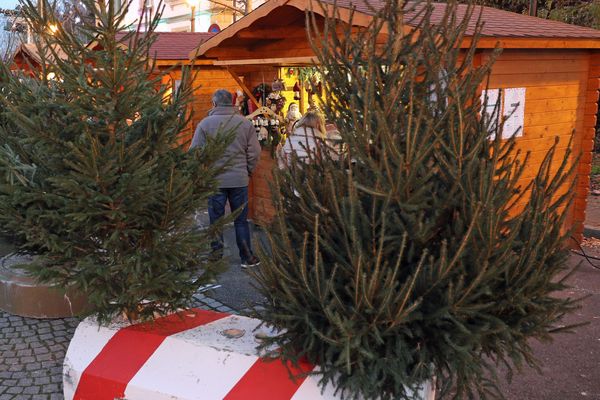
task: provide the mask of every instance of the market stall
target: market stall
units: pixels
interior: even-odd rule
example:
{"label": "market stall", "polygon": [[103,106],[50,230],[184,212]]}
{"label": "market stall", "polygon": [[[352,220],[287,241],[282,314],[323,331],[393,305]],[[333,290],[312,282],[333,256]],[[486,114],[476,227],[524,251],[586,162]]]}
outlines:
{"label": "market stall", "polygon": [[[600,70],[600,31],[512,13],[490,8],[482,8],[482,18],[484,25],[475,62],[482,63],[489,57],[498,42],[504,50],[491,71],[489,101],[500,98],[509,129],[522,127],[517,143],[518,147],[530,153],[529,168],[522,179],[530,179],[538,168],[544,155],[558,136],[561,140],[560,151],[564,152],[570,135],[574,132],[574,154],[581,153],[577,170],[578,183],[574,203],[569,216],[569,225],[575,227],[579,238],[582,232],[591,166],[591,155],[595,130]],[[238,77],[240,85],[249,96],[252,89],[264,82],[272,82],[273,78],[285,78],[282,71],[310,65],[316,60],[305,30],[305,10],[312,9],[316,13],[317,24],[331,9],[306,0],[271,0],[240,20],[202,44],[189,55],[195,60],[210,60]],[[252,204],[254,220],[261,222],[269,221],[273,214],[268,187],[273,161],[266,150],[260,165],[252,181]],[[380,3],[370,2],[372,9],[358,1],[352,23],[357,29],[368,24]],[[342,8],[337,16],[343,22],[349,22],[351,2],[338,0],[337,5]],[[442,17],[445,4],[436,2],[432,20]],[[470,38],[466,37],[462,46],[466,47]]]}

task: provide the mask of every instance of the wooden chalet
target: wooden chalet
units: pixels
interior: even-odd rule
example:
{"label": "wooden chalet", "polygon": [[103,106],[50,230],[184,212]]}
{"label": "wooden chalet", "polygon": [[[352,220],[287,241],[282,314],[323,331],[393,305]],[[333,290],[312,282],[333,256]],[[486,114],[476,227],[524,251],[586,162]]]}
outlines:
{"label": "wooden chalet", "polygon": [[[504,107],[517,101],[525,107],[510,122],[515,128],[523,127],[517,145],[522,149],[530,152],[529,169],[523,179],[530,179],[538,168],[544,155],[559,136],[563,155],[570,136],[574,131],[574,153],[581,154],[577,170],[578,180],[574,203],[569,215],[569,224],[576,227],[577,235],[581,238],[588,192],[593,144],[595,132],[600,71],[600,31],[508,12],[482,6],[480,15],[484,24],[475,62],[484,63],[498,43],[504,50],[494,65],[490,82],[490,97],[503,96]],[[190,58],[197,61],[208,62],[231,72],[242,84],[251,87],[263,81],[265,75],[271,76],[283,67],[310,65],[315,61],[305,28],[306,10],[313,9],[319,22],[327,12],[331,14],[331,7],[322,8],[309,0],[270,0],[243,18],[207,40],[190,53]],[[273,214],[267,182],[271,179],[272,161],[265,151],[258,171],[251,184],[254,219],[267,222]],[[372,19],[374,12],[384,5],[378,0],[369,1],[369,5],[361,1],[337,0],[339,11],[338,18],[347,24],[353,5],[356,9],[352,22],[355,27],[366,27]],[[447,4],[435,2],[432,23],[441,20]],[[467,37],[461,47],[467,47],[472,37]],[[464,14],[466,6],[459,6],[457,13]],[[475,25],[475,14],[471,28]]]}

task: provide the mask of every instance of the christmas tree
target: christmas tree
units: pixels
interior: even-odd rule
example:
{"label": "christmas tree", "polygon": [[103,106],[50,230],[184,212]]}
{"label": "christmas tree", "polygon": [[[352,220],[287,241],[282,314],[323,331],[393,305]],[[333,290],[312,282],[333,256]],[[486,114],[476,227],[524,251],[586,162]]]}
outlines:
{"label": "christmas tree", "polygon": [[41,280],[67,287],[73,286],[85,292],[102,322],[123,311],[131,318],[148,318],[189,306],[193,294],[219,271],[220,263],[205,260],[213,231],[196,229],[194,214],[216,189],[216,176],[223,170],[214,163],[222,155],[231,135],[226,132],[202,149],[189,153],[178,142],[178,136],[188,122],[187,107],[191,92],[189,73],[184,71],[181,88],[173,94],[162,82],[163,75],[154,65],[150,48],[156,37],[153,32],[159,17],[140,23],[147,31],[126,31],[122,23],[127,8],[115,9],[112,1],[83,0],[85,7],[94,17],[84,19],[75,33],[54,24],[51,4],[46,3],[43,14],[29,2],[22,10],[35,33],[37,50],[42,60],[40,69],[32,74],[12,74],[6,65],[0,65],[0,83],[3,94],[0,122],[0,165],[6,177],[0,184],[0,225],[2,232],[14,237],[20,251],[38,255],[38,261],[31,266],[32,273]]}
{"label": "christmas tree", "polygon": [[566,287],[560,274],[566,274],[567,240],[571,232],[563,229],[572,186],[574,159],[570,152],[558,154],[556,146],[547,154],[535,177],[522,187],[526,163],[515,149],[515,139],[500,140],[503,127],[498,104],[492,115],[482,114],[480,95],[493,62],[474,67],[479,24],[466,48],[460,48],[471,20],[478,20],[471,6],[463,19],[456,17],[456,2],[449,1],[441,24],[431,25],[432,2],[406,3],[386,0],[367,29],[360,31],[330,16],[321,26],[315,16],[307,19],[327,96],[320,105],[327,118],[336,125],[348,151],[340,156],[324,142],[305,159],[294,158],[289,168],[275,172],[274,195],[277,217],[268,237],[272,255],[262,254],[263,265],[256,275],[268,303],[257,315],[281,332],[265,344],[279,346],[283,358],[296,362],[304,358],[320,367],[321,384],[332,384],[347,398],[407,399],[425,381],[437,378],[438,386],[452,386],[456,398],[496,397],[494,369],[499,365],[535,364],[528,339],[548,340],[563,315],[577,306],[574,300],[554,295]]}

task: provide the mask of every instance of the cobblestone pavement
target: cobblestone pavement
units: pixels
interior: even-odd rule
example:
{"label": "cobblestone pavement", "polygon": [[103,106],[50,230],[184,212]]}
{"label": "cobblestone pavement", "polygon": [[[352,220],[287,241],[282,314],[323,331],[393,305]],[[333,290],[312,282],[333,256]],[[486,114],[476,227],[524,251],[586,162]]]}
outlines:
{"label": "cobblestone pavement", "polygon": [[[44,320],[14,316],[0,310],[0,400],[26,399],[39,400],[56,400],[63,399],[62,390],[62,363],[71,338],[79,322],[79,318],[72,318]],[[235,311],[218,301],[204,295],[195,295],[196,307],[231,313]]]}
{"label": "cobblestone pavement", "polygon": [[15,316],[0,311],[0,400],[17,399],[62,399],[62,363],[70,340],[79,321],[77,318],[72,318],[49,320],[40,320]]}

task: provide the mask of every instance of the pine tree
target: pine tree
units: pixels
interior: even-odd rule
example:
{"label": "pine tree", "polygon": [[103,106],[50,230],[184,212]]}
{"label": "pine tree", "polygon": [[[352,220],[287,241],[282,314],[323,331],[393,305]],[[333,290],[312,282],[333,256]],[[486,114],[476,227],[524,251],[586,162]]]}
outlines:
{"label": "pine tree", "polygon": [[[227,132],[203,149],[188,153],[178,142],[178,135],[187,124],[186,111],[191,92],[189,74],[185,71],[180,90],[170,95],[167,86],[161,84],[162,75],[154,66],[149,49],[157,36],[153,33],[159,16],[149,23],[147,32],[132,31],[122,35],[125,9],[115,10],[112,2],[84,0],[85,7],[93,13],[92,22],[84,21],[77,33],[60,28],[55,33],[49,30],[54,13],[39,14],[30,2],[22,9],[38,37],[37,48],[43,60],[38,76],[11,73],[6,65],[0,65],[0,84],[3,94],[0,121],[0,164],[7,178],[0,183],[0,229],[15,239],[20,251],[38,255],[38,261],[31,266],[32,273],[41,280],[67,287],[73,286],[85,292],[102,322],[123,311],[131,318],[149,318],[188,306],[197,288],[214,277],[221,264],[205,260],[212,231],[196,229],[194,214],[216,189],[216,177],[223,169],[215,166],[230,138]],[[81,44],[82,34],[89,39]]]}
{"label": "pine tree", "polygon": [[[494,384],[496,366],[535,364],[528,339],[549,340],[563,315],[576,307],[576,300],[554,297],[565,285],[568,230],[563,230],[573,182],[573,155],[552,148],[529,184],[521,188],[527,163],[515,149],[515,138],[501,141],[498,106],[492,117],[482,116],[479,96],[493,61],[477,67],[473,63],[480,26],[476,28],[469,49],[459,49],[474,8],[470,8],[463,20],[456,18],[456,2],[449,1],[441,24],[431,25],[431,2],[419,2],[411,13],[399,0],[388,0],[366,30],[360,31],[329,17],[321,30],[316,18],[307,18],[327,97],[322,100],[322,110],[339,130],[348,152],[341,160],[323,143],[305,159],[295,158],[289,168],[275,172],[273,191],[277,217],[269,233],[270,255],[262,254],[263,265],[256,276],[268,304],[256,314],[281,332],[265,344],[279,346],[283,358],[296,362],[304,358],[320,367],[321,384],[333,383],[346,398],[404,399],[426,379],[437,378],[438,385],[452,385],[456,398],[500,396]],[[414,18],[415,29],[408,26],[404,18]]]}

